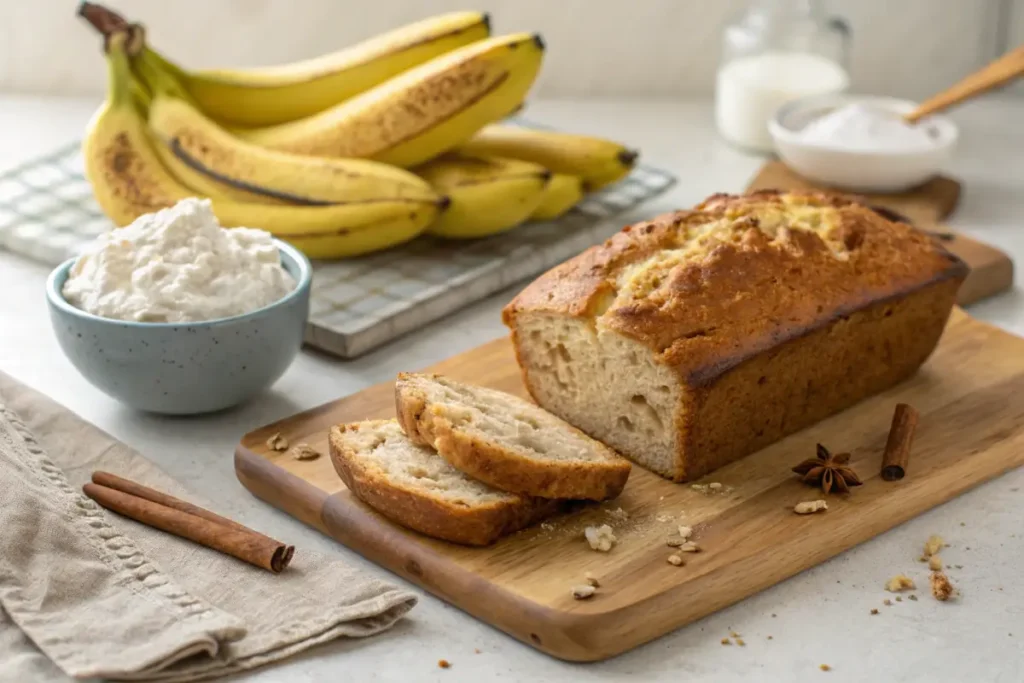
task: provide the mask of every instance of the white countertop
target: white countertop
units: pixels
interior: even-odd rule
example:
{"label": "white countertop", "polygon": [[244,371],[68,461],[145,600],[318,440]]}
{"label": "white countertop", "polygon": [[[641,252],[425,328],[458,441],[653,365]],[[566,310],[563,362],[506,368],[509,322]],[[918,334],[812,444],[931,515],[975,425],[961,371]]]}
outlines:
{"label": "white countertop", "polygon": [[[1018,469],[782,584],[610,661],[576,666],[547,657],[427,594],[409,617],[389,632],[366,641],[332,643],[279,665],[235,679],[288,682],[334,680],[469,681],[499,679],[509,681],[617,680],[629,676],[648,681],[1006,681],[1024,681],[1024,496],[1024,469]],[[206,418],[168,419],[131,412],[89,385],[63,356],[51,332],[42,290],[49,269],[0,251],[0,369],[45,392],[146,455],[197,493],[216,501],[224,514],[299,546],[333,554],[394,581],[401,580],[252,497],[235,479],[231,453],[240,436],[250,429],[393,377],[397,371],[420,368],[504,334],[498,310],[516,291],[508,290],[355,361],[342,361],[307,350],[270,392],[238,410]],[[528,116],[545,123],[620,139],[643,150],[645,161],[672,169],[681,179],[671,193],[641,208],[635,218],[692,204],[715,191],[740,191],[763,160],[730,149],[715,136],[707,102],[551,102],[532,104]],[[998,246],[1024,262],[1024,99],[991,97],[952,114],[962,127],[962,142],[951,171],[964,182],[965,194],[952,226]],[[79,137],[96,101],[0,95],[0,171]],[[924,540],[937,532],[953,546],[942,554],[947,563],[964,565],[949,572],[963,595],[956,603],[940,604],[919,589],[920,601],[883,606],[885,579],[914,567]],[[971,308],[971,314],[1024,336],[1024,302],[1019,288]],[[747,647],[720,645],[731,630],[741,632]],[[436,667],[440,657],[453,663],[446,671]]]}

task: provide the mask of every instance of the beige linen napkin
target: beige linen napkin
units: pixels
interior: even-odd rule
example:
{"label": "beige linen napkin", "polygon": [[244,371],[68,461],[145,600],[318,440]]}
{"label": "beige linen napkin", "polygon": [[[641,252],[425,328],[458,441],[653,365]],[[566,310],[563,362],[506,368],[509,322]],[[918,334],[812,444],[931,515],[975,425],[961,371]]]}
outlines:
{"label": "beige linen napkin", "polygon": [[290,567],[279,576],[105,511],[80,494],[81,486],[97,468],[109,471],[207,507],[145,458],[45,397],[0,373],[0,681],[66,680],[66,676],[131,680],[186,681],[210,678],[270,663],[333,638],[367,636],[388,628],[416,604],[415,595],[300,547]]}

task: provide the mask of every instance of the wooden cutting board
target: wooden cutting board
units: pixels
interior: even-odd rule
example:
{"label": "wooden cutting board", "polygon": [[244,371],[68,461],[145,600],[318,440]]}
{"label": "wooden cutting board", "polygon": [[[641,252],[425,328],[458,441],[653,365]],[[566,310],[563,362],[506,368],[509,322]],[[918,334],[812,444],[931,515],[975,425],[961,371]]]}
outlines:
{"label": "wooden cutting board", "polygon": [[[427,538],[394,525],[353,498],[336,475],[326,454],[326,432],[335,423],[394,416],[392,385],[381,384],[247,434],[237,448],[235,462],[238,479],[256,495],[445,600],[546,653],[573,661],[599,660],[621,653],[784,580],[1024,462],[1024,340],[972,319],[957,310],[936,353],[916,376],[899,386],[710,475],[702,483],[723,483],[722,492],[705,494],[685,484],[674,484],[636,466],[624,492],[616,501],[584,508],[506,538],[487,548],[467,548]],[[866,482],[847,496],[828,496],[829,511],[805,517],[792,512],[795,503],[820,498],[821,493],[799,482],[789,468],[813,454],[819,441],[834,451],[851,451],[852,465]],[[500,339],[438,364],[431,370],[522,395],[521,381],[507,339]],[[893,484],[879,479],[880,460],[895,403],[908,402],[922,413],[907,478]],[[686,556],[685,567],[669,565],[667,540],[682,522],[693,527],[702,552]],[[299,461],[267,449],[266,440],[278,431],[292,443],[307,442],[325,454],[315,461]],[[591,551],[583,538],[584,526],[606,523],[612,525],[619,542],[609,554]],[[916,546],[894,560],[888,574],[909,573],[927,595],[925,567],[913,561]],[[590,601],[572,599],[570,587],[583,583],[587,570],[599,578],[602,587]]]}
{"label": "wooden cutting board", "polygon": [[[958,301],[963,306],[1009,289],[1013,283],[1013,263],[1007,254],[987,244],[956,233],[941,223],[956,209],[961,193],[960,183],[952,178],[939,175],[918,188],[900,194],[866,195],[867,200],[876,206],[887,208],[904,216],[916,225],[940,234],[945,247],[965,261],[971,267],[971,272],[959,291]],[[793,172],[780,161],[768,161],[750,182],[747,189],[823,190]]]}

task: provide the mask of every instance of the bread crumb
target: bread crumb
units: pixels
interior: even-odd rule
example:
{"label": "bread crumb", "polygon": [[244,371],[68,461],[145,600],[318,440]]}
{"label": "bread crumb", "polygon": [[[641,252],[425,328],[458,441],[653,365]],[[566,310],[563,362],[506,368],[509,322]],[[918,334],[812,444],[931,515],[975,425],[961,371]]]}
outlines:
{"label": "bread crumb", "polygon": [[916,588],[914,581],[909,577],[903,574],[899,574],[889,579],[885,585],[885,589],[890,592],[899,592],[905,590],[911,590]]}
{"label": "bread crumb", "polygon": [[942,571],[935,571],[930,576],[930,582],[932,595],[937,600],[942,601],[946,601],[953,597],[955,590],[948,578]]}
{"label": "bread crumb", "polygon": [[713,482],[709,484],[708,483],[708,488],[713,491],[717,491],[722,489],[723,487],[722,483],[717,482]]}
{"label": "bread crumb", "polygon": [[739,632],[731,631],[730,634],[731,637],[735,638],[739,638],[740,636]]}
{"label": "bread crumb", "polygon": [[290,449],[289,453],[294,460],[307,461],[318,459],[321,454],[318,450],[305,443],[300,443]]}
{"label": "bread crumb", "polygon": [[886,606],[890,606],[893,604],[891,600],[889,599],[885,599],[882,603]]}
{"label": "bread crumb", "polygon": [[688,526],[680,525],[678,528],[678,533],[682,540],[686,540],[689,539],[693,532],[692,528]]}
{"label": "bread crumb", "polygon": [[481,650],[478,648],[474,648],[474,653],[477,654],[481,654]]}
{"label": "bread crumb", "polygon": [[691,553],[696,553],[701,551],[697,544],[691,541],[687,541],[678,547],[678,552]]}
{"label": "bread crumb", "polygon": [[917,601],[917,596],[914,594],[912,594],[908,596],[908,599],[912,601]]}
{"label": "bread crumb", "polygon": [[620,507],[614,510],[608,509],[604,510],[606,514],[614,519],[623,521],[627,520],[629,516],[627,512]]}
{"label": "bread crumb", "polygon": [[446,659],[441,659],[437,661],[440,668],[446,669],[450,668],[451,664]]}
{"label": "bread crumb", "polygon": [[288,441],[279,431],[267,439],[266,444],[271,450],[281,452],[286,451],[290,445]]}
{"label": "bread crumb", "polygon": [[831,670],[831,667],[827,664],[820,664],[819,667],[821,671],[827,672]]}
{"label": "bread crumb", "polygon": [[745,641],[741,638],[737,638],[736,640],[736,644],[739,646],[745,646]]}
{"label": "bread crumb", "polygon": [[673,521],[673,517],[669,515],[658,515],[655,520],[660,523],[665,523]]}
{"label": "bread crumb", "polygon": [[576,585],[571,588],[571,593],[574,599],[581,600],[587,599],[593,596],[596,592],[596,588],[591,585]]}
{"label": "bread crumb", "polygon": [[895,599],[896,602],[902,602],[902,598],[901,596],[897,596]]}
{"label": "bread crumb", "polygon": [[797,503],[793,508],[795,513],[803,515],[815,513],[822,510],[827,510],[827,503],[823,500],[815,500]]}
{"label": "bread crumb", "polygon": [[767,635],[766,638],[768,640],[772,640],[773,638],[773,636],[771,635]]}
{"label": "bread crumb", "polygon": [[932,535],[926,540],[924,547],[924,556],[929,557],[938,553],[942,549],[944,542],[940,536],[936,535]]}
{"label": "bread crumb", "polygon": [[877,615],[879,614],[879,610],[877,608],[873,608],[870,610],[870,614],[873,615]]}
{"label": "bread crumb", "polygon": [[726,638],[722,638],[720,642],[721,642],[722,645],[731,645],[731,641],[727,636]]}
{"label": "bread crumb", "polygon": [[943,563],[941,559],[938,555],[933,555],[929,557],[928,562],[929,569],[933,571],[939,571],[943,569]]}
{"label": "bread crumb", "polygon": [[599,527],[591,526],[586,527],[584,531],[584,535],[588,543],[593,550],[600,552],[609,552],[617,540],[610,525],[605,524]]}
{"label": "bread crumb", "polygon": [[667,557],[667,562],[674,566],[683,566],[684,564],[683,558],[677,554],[673,554]]}
{"label": "bread crumb", "polygon": [[599,581],[591,572],[587,571],[584,576],[586,582],[591,586],[596,587],[594,588],[600,587]]}

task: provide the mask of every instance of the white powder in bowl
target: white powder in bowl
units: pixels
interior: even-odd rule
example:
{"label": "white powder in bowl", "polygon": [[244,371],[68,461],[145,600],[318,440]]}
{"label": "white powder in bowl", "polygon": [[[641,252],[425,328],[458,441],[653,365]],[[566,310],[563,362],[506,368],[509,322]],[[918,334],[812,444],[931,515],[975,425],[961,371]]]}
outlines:
{"label": "white powder in bowl", "polygon": [[221,227],[212,212],[210,201],[190,198],[178,202],[175,206],[142,216],[126,227],[113,230],[101,236],[89,246],[73,265],[63,288],[64,297],[71,304],[89,313],[111,319],[144,322],[198,322],[230,317],[254,311],[280,299],[296,287],[295,279],[280,265],[280,254],[269,233],[258,229]]}
{"label": "white powder in bowl", "polygon": [[798,136],[802,142],[850,151],[873,152],[888,152],[919,151],[929,149],[936,145],[936,137],[926,121],[913,125],[905,122],[898,113],[861,103],[853,103],[834,110],[812,121],[799,131]]}

